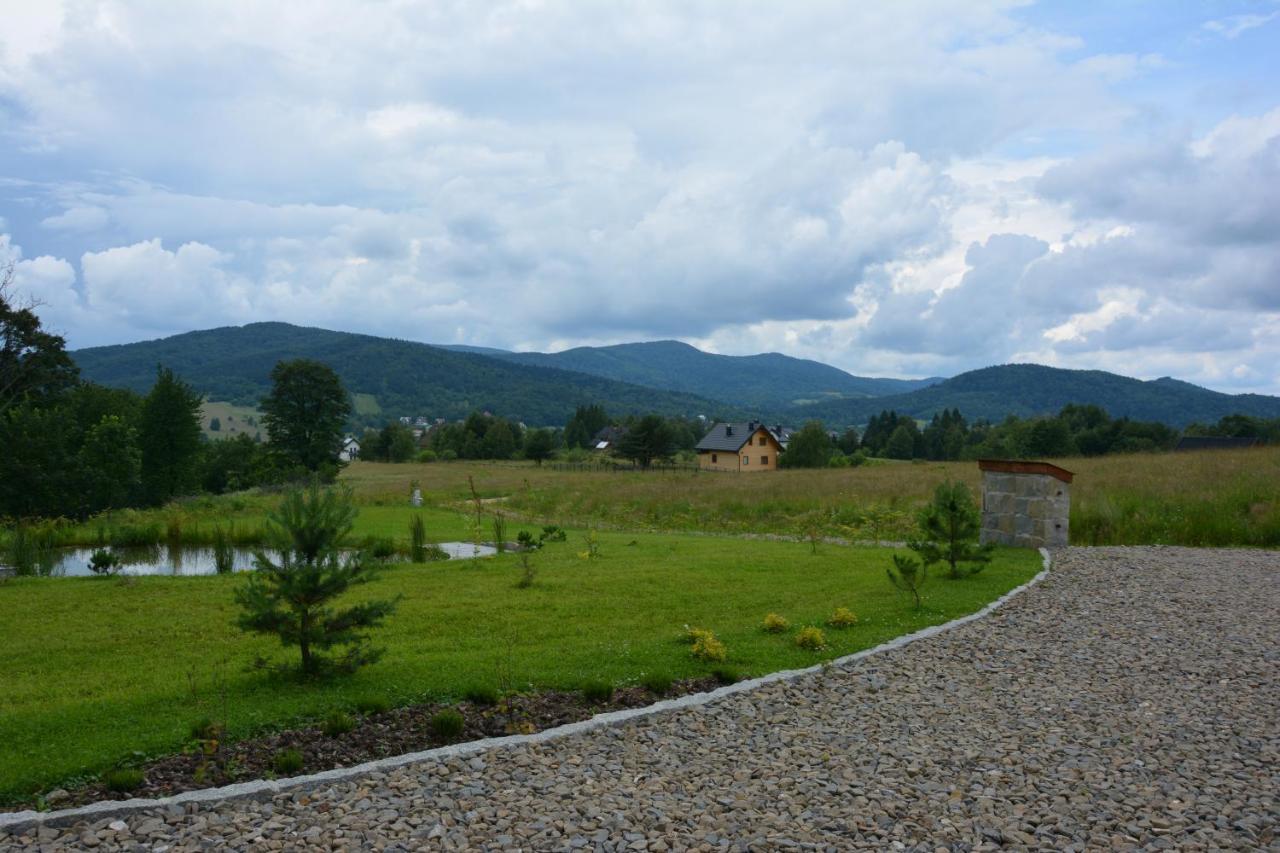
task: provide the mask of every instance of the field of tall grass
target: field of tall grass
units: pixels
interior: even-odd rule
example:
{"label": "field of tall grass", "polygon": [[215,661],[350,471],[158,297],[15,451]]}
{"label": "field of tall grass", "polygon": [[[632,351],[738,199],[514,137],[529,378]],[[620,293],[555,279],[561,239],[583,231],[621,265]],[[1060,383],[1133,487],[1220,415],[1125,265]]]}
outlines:
{"label": "field of tall grass", "polygon": [[[403,552],[410,547],[409,518],[421,514],[431,541],[491,540],[494,513],[531,523],[620,530],[836,537],[864,541],[902,540],[913,531],[915,510],[927,500],[938,483],[950,478],[980,489],[979,467],[973,462],[883,462],[855,468],[780,471],[766,474],[684,472],[566,471],[524,463],[466,462],[419,464],[355,463],[342,472],[342,483],[351,487],[362,510],[355,534],[358,541],[390,540]],[[1280,447],[1186,453],[1161,453],[1049,460],[1077,474],[1072,488],[1071,543],[1085,545],[1132,544],[1280,547]],[[5,562],[38,560],[41,552],[57,546],[118,547],[165,544],[209,547],[221,531],[234,545],[264,545],[264,519],[279,497],[268,492],[181,500],[159,509],[114,511],[80,523],[52,519],[0,530]],[[414,483],[423,488],[424,506],[416,511],[407,504]]]}
{"label": "field of tall grass", "polygon": [[[881,462],[857,468],[781,471],[764,474],[665,472],[566,472],[516,463],[468,463],[413,465],[354,463],[342,476],[364,500],[396,501],[412,481],[420,482],[429,500],[440,506],[462,506],[471,496],[471,482],[482,499],[530,521],[618,529],[805,535],[809,533],[863,540],[900,540],[912,532],[915,509],[929,498],[937,484],[947,479],[963,481],[978,491],[981,478],[976,462]],[[1071,542],[1086,545],[1125,544],[1280,547],[1280,447],[1186,453],[1156,453],[1049,460],[1077,474],[1072,489]]]}

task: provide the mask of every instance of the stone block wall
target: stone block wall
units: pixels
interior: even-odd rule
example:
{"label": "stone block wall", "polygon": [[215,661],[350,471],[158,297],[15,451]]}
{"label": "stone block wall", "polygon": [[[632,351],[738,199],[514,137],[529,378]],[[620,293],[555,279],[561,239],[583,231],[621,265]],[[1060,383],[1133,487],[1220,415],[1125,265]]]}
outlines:
{"label": "stone block wall", "polygon": [[984,470],[982,489],[982,519],[981,542],[1026,547],[1064,547],[1068,544],[1070,500],[1070,484],[1049,474]]}

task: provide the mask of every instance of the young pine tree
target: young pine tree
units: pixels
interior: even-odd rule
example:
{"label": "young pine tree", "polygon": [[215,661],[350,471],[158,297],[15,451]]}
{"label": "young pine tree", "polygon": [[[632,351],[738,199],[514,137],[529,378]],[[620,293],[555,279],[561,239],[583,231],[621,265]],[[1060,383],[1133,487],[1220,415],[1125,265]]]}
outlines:
{"label": "young pine tree", "polygon": [[979,545],[980,515],[969,490],[963,483],[946,481],[937,487],[933,500],[921,510],[918,519],[921,536],[908,542],[909,547],[919,555],[925,567],[942,562],[949,566],[948,578],[958,579],[977,573],[990,561],[993,545]]}
{"label": "young pine tree", "polygon": [[921,606],[920,590],[927,578],[927,565],[913,558],[905,557],[893,554],[894,568],[886,569],[888,578],[893,585],[901,591],[909,593],[914,598],[914,606],[918,610]]}
{"label": "young pine tree", "polygon": [[[308,490],[288,492],[278,509],[268,517],[269,526],[280,552],[279,562],[273,561],[264,550],[255,554],[256,571],[249,573],[247,583],[235,593],[242,612],[237,622],[243,630],[278,636],[283,646],[298,646],[301,656],[301,674],[312,677],[333,670],[351,671],[378,658],[377,652],[366,647],[367,630],[377,626],[395,609],[396,600],[369,601],[339,609],[332,602],[353,586],[373,580],[376,566],[360,553],[345,556],[338,550],[351,528],[356,514],[349,492],[311,486]],[[337,661],[324,654],[336,646],[347,646],[347,653]]]}

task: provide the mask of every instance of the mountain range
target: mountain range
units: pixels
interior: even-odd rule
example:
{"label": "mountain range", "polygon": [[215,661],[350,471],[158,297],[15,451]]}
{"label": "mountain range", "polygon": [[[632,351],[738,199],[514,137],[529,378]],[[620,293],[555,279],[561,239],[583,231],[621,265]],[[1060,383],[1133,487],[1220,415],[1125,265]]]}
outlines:
{"label": "mountain range", "polygon": [[886,408],[924,420],[943,409],[958,408],[969,420],[1052,414],[1068,403],[1098,404],[1113,415],[1183,426],[1193,421],[1210,422],[1232,413],[1280,418],[1280,397],[1251,394],[1228,395],[1169,378],[1145,381],[1101,371],[1070,370],[1030,364],[992,366],[945,379],[912,380],[860,377],[819,362],[772,353],[749,356],[726,356],[703,352],[682,342],[666,341],[577,348],[558,353],[513,352],[489,348],[434,345],[271,322],[191,332],[157,340],[73,351],[85,378],[110,386],[148,390],[160,363],[171,368],[210,399],[253,405],[269,391],[271,367],[283,359],[310,358],[332,365],[354,397],[357,424],[376,424],[401,415],[459,418],[474,410],[486,410],[534,425],[561,425],[581,403],[601,403],[611,415],[652,412],[668,415],[704,415],[713,419],[753,417],[796,424],[818,418],[834,428],[863,423]]}

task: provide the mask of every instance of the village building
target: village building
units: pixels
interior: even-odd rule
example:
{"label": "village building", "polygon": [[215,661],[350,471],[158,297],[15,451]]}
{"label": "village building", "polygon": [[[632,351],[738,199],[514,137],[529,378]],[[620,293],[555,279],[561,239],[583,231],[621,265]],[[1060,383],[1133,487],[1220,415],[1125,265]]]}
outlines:
{"label": "village building", "polygon": [[781,427],[770,428],[760,423],[752,421],[743,423],[715,423],[695,447],[698,454],[699,467],[704,470],[754,472],[777,471],[779,455],[784,451]]}
{"label": "village building", "polygon": [[606,426],[597,432],[590,444],[591,450],[603,453],[615,452],[619,443],[626,434],[626,429],[622,427]]}
{"label": "village building", "polygon": [[359,457],[360,447],[359,441],[351,435],[345,437],[338,455],[341,462],[349,462],[353,461]]}

